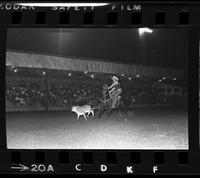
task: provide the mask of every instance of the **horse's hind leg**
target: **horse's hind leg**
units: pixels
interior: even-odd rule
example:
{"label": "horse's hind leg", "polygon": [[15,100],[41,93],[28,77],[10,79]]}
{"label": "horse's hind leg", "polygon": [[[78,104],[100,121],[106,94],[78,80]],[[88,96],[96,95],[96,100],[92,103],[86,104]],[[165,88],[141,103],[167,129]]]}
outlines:
{"label": "horse's hind leg", "polygon": [[109,118],[111,114],[113,111],[113,110],[114,109],[110,108],[107,113],[107,117]]}

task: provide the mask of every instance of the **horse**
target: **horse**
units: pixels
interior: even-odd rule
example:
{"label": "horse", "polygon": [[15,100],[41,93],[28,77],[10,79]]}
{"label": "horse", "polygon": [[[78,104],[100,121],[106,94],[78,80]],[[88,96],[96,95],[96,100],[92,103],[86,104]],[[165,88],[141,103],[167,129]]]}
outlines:
{"label": "horse", "polygon": [[123,103],[121,99],[121,95],[117,102],[116,108],[112,108],[112,102],[113,102],[111,98],[109,97],[108,99],[102,98],[104,99],[100,98],[99,97],[100,103],[99,110],[97,114],[97,115],[99,119],[102,115],[103,114],[107,111],[107,117],[109,118],[111,114],[114,110],[119,110],[117,111],[123,112]]}

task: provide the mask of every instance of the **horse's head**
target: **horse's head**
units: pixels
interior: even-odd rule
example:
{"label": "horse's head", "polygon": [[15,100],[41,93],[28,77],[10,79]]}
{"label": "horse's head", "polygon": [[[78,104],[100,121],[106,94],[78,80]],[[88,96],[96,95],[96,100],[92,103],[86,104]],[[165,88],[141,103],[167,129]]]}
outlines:
{"label": "horse's head", "polygon": [[103,90],[108,90],[108,85],[107,84],[103,84]]}

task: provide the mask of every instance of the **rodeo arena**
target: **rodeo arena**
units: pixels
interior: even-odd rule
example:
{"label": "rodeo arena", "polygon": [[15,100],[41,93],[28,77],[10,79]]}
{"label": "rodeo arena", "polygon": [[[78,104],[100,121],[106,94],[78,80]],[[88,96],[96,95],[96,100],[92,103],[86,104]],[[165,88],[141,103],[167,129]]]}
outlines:
{"label": "rodeo arena", "polygon": [[97,59],[72,56],[54,56],[43,53],[24,51],[7,50],[6,59],[6,110],[7,132],[7,147],[13,149],[119,149],[188,149],[188,131],[187,100],[188,94],[187,81],[184,83],[184,70],[172,68],[165,68],[157,66],[149,66],[134,64],[127,64],[111,62],[107,62],[103,59]]}

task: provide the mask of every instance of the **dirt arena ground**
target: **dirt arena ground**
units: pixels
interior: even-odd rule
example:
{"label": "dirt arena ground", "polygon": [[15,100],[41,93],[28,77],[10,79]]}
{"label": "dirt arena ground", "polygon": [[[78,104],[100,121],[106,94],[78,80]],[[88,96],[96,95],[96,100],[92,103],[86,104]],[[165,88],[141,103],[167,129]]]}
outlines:
{"label": "dirt arena ground", "polygon": [[188,121],[187,110],[183,108],[167,107],[160,108],[138,108],[123,114],[115,112],[109,118],[104,114],[100,119],[90,116],[87,121],[82,117],[77,121],[75,114],[69,111],[33,112],[24,112],[6,113],[7,141],[7,147],[10,149],[188,149]]}

